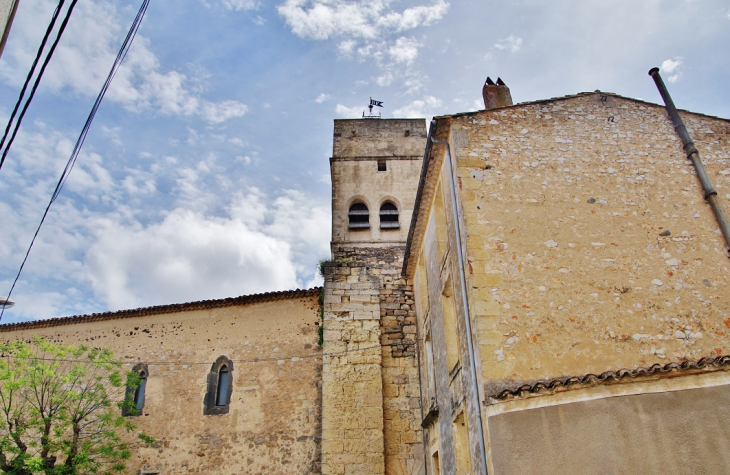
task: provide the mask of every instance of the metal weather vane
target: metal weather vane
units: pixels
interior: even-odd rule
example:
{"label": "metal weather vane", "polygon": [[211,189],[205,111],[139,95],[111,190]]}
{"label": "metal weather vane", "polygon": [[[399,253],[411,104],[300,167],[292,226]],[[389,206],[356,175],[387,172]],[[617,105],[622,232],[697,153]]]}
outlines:
{"label": "metal weather vane", "polygon": [[374,100],[371,98],[368,106],[369,112],[368,116],[367,114],[366,116],[363,110],[363,118],[381,118],[381,114],[375,115],[373,113],[373,107],[383,107],[383,102],[381,101]]}

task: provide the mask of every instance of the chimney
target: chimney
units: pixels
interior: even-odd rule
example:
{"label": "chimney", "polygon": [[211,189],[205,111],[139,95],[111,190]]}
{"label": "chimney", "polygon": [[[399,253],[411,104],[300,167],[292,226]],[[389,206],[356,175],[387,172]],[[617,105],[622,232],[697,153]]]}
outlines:
{"label": "chimney", "polygon": [[492,81],[490,77],[487,78],[482,91],[485,108],[487,110],[509,106],[513,104],[509,88],[506,85],[499,77],[496,84]]}

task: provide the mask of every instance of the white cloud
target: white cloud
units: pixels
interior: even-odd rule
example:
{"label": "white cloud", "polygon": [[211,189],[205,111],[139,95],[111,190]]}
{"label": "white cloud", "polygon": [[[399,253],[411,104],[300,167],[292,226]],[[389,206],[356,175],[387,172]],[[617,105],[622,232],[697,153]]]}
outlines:
{"label": "white cloud", "polygon": [[[150,42],[142,34],[138,34],[124,62],[115,77],[106,97],[110,101],[119,103],[128,110],[139,112],[152,110],[167,115],[198,116],[212,123],[218,123],[234,117],[239,117],[246,112],[246,105],[236,101],[210,102],[201,97],[202,88],[200,84],[207,74],[199,68],[192,79],[178,71],[163,69],[156,55],[150,48]],[[130,20],[129,15],[122,15],[115,4],[102,0],[96,2],[80,2],[74,11],[74,17],[57,49],[44,77],[43,87],[57,94],[66,94],[70,91],[87,96],[95,96],[100,89],[117,54],[119,38],[123,36]],[[0,77],[14,85],[22,84],[46,25],[36,19],[49,17],[55,5],[51,0],[28,0],[23,3],[24,14],[15,19],[13,27],[14,41],[8,43],[0,68]],[[246,0],[230,0],[234,3],[246,3]],[[220,115],[211,111],[223,111]]]}
{"label": "white cloud", "polygon": [[676,57],[673,59],[668,59],[663,62],[660,68],[664,73],[670,74],[674,72],[682,63],[682,57]]}
{"label": "white cloud", "polygon": [[338,39],[337,50],[342,57],[353,58],[374,65],[378,68],[376,83],[382,86],[392,85],[394,80],[411,77],[414,73],[403,68],[404,65],[410,67],[416,60],[423,43],[411,37],[399,36],[402,32],[434,24],[445,16],[450,6],[445,0],[434,0],[428,5],[416,5],[400,10],[395,8],[396,0],[285,0],[276,8],[294,34],[300,37],[317,40]]}
{"label": "white cloud", "polygon": [[139,170],[129,170],[128,174],[122,181],[122,185],[129,194],[135,196],[154,194],[157,190],[156,185],[156,180],[153,174],[143,172]]}
{"label": "white cloud", "polygon": [[394,77],[392,72],[390,71],[386,71],[386,72],[377,78],[376,77],[376,82],[379,86],[383,87],[388,86],[393,82]]}
{"label": "white cloud", "polygon": [[160,223],[145,227],[136,225],[128,226],[110,222],[99,224],[98,239],[86,254],[94,290],[111,308],[125,308],[158,303],[182,302],[291,288],[296,286],[296,273],[292,263],[290,245],[251,229],[242,222],[223,218],[212,218],[187,210],[175,210]]}
{"label": "white cloud", "polygon": [[513,53],[519,51],[523,42],[522,38],[516,36],[512,34],[506,38],[500,40],[493,46],[500,50],[507,50]]}
{"label": "white cloud", "polygon": [[389,48],[389,53],[390,55],[396,63],[405,63],[411,65],[418,55],[418,49],[421,45],[418,41],[413,38],[400,37],[396,41],[394,45]]}
{"label": "white cloud", "polygon": [[682,71],[683,57],[674,57],[676,58],[664,60],[660,67],[661,72],[668,75],[667,81],[671,83],[675,83],[682,75]]}
{"label": "white cloud", "polygon": [[346,56],[350,56],[352,53],[357,43],[355,40],[344,40],[338,45],[338,49],[340,53]]}
{"label": "white cloud", "polygon": [[137,222],[125,223],[104,218],[95,219],[92,228],[96,230],[95,240],[86,255],[86,262],[94,292],[112,308],[125,308],[137,306],[215,298],[302,287],[309,282],[317,260],[328,255],[329,222],[330,218],[327,206],[312,206],[312,198],[299,191],[287,190],[273,201],[255,188],[246,193],[234,195],[225,218],[180,208],[173,211],[160,222],[144,226]]}
{"label": "white cloud", "polygon": [[409,78],[404,81],[403,85],[405,89],[405,94],[411,94],[419,92],[423,87],[423,80],[428,78],[423,73],[422,75]]}
{"label": "white cloud", "polygon": [[[327,200],[320,202],[300,191],[284,190],[271,197],[253,188],[242,194],[222,168],[227,163],[212,152],[191,162],[171,156],[147,157],[142,165],[157,168],[156,172],[125,168],[112,175],[103,156],[92,151],[81,155],[61,199],[55,204],[39,236],[16,292],[14,316],[45,318],[67,314],[214,298],[300,287],[311,282],[317,260],[329,254],[330,215]],[[14,275],[60,170],[72,146],[61,134],[40,124],[31,124],[31,129],[17,139],[13,158],[2,170],[7,180],[0,181],[0,192],[11,201],[0,201],[3,231],[0,235],[0,268],[6,276]],[[157,180],[165,182],[169,173],[174,185],[169,189],[157,186]],[[164,210],[163,197],[172,203],[172,211]],[[11,281],[0,278],[2,288],[9,289]],[[113,202],[97,206],[93,200]],[[244,155],[242,162],[251,163],[253,159]]]}
{"label": "white cloud", "polygon": [[427,96],[423,99],[416,100],[394,111],[394,117],[412,118],[429,117],[434,115],[438,108],[442,106],[442,101],[434,96]]}
{"label": "white cloud", "polygon": [[241,117],[247,113],[248,109],[246,105],[236,101],[230,101],[230,100],[217,103],[207,102],[203,104],[201,115],[210,123],[214,124],[221,123],[232,118]]}
{"label": "white cloud", "polygon": [[354,107],[348,107],[341,104],[337,104],[335,111],[340,117],[345,118],[361,118],[365,108],[356,106]]}
{"label": "white cloud", "polygon": [[259,8],[260,2],[256,0],[223,0],[223,4],[226,9],[235,11],[250,10],[254,10]]}
{"label": "white cloud", "polygon": [[315,100],[315,102],[320,103],[320,104],[330,99],[330,95],[325,93],[320,93]]}
{"label": "white cloud", "polygon": [[276,8],[294,34],[303,38],[323,40],[335,37],[348,37],[373,39],[388,32],[398,32],[432,24],[442,18],[448,10],[449,4],[443,0],[437,0],[431,6],[419,6],[408,8],[401,12],[391,9],[392,0],[287,0]]}
{"label": "white cloud", "polygon": [[82,152],[79,157],[69,177],[65,186],[70,190],[80,195],[84,195],[88,199],[95,201],[102,199],[109,199],[109,192],[113,189],[114,181],[110,174],[103,166],[103,159],[98,153],[86,153]]}

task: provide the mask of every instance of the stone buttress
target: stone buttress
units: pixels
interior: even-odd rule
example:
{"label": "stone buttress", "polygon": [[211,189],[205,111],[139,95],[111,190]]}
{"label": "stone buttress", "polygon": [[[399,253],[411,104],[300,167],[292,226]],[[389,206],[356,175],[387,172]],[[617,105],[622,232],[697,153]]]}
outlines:
{"label": "stone buttress", "polygon": [[333,155],[331,163],[333,197],[332,258],[325,270],[324,301],[322,474],[388,474],[424,473],[416,341],[415,311],[412,289],[401,276],[405,244],[416,194],[426,136],[424,119],[335,120]]}

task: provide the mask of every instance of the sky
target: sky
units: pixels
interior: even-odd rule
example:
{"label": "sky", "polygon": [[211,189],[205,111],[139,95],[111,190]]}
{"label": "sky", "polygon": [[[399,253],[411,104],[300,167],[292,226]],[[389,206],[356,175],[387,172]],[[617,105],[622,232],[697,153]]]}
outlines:
{"label": "sky", "polygon": [[[315,264],[328,257],[331,232],[329,160],[332,148],[333,119],[360,117],[371,97],[383,102],[382,117],[430,117],[482,109],[481,88],[487,76],[505,80],[515,103],[599,90],[659,103],[660,97],[647,71],[659,66],[677,107],[730,119],[730,4],[725,0],[555,0],[549,1],[429,0],[152,0],[132,47],[97,114],[75,168],[49,214],[11,297],[17,305],[5,311],[4,323],[219,298],[321,285]],[[7,296],[24,255],[94,101],[142,0],[80,0],[0,173],[0,295]],[[0,123],[4,129],[56,3],[50,0],[21,0],[0,65]]]}

